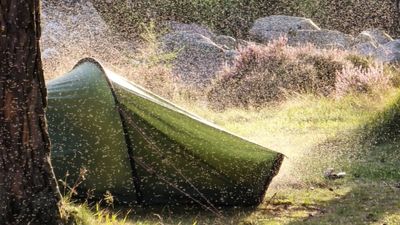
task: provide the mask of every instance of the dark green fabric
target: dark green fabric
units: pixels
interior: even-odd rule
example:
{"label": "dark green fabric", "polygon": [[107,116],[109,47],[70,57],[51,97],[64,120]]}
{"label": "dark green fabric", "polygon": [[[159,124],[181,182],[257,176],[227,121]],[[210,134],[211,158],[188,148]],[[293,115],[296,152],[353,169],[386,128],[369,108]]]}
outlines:
{"label": "dark green fabric", "polygon": [[47,112],[49,132],[52,144],[52,158],[57,178],[64,180],[65,175],[69,172],[68,182],[70,186],[77,180],[80,169],[86,168],[88,172],[86,179],[80,187],[86,190],[94,190],[98,193],[109,191],[113,193],[118,193],[131,198],[135,197],[129,161],[121,123],[112,93],[102,70],[94,64],[86,63],[79,66],[69,73],[48,83],[48,112]]}
{"label": "dark green fabric", "polygon": [[[252,205],[260,202],[270,180],[275,174],[276,166],[280,166],[280,154],[224,131],[196,116],[155,95],[109,71],[104,72],[98,63],[88,61],[79,64],[72,72],[49,83],[49,129],[53,144],[53,153],[54,165],[58,176],[68,170],[72,172],[84,164],[92,173],[88,175],[85,188],[94,188],[100,193],[108,190],[125,201],[134,201],[136,196],[133,185],[127,149],[119,114],[115,107],[122,109],[122,113],[133,149],[133,158],[140,183],[139,188],[145,204],[155,204],[207,202],[220,205]],[[114,101],[112,92],[106,77],[108,78],[119,104]]]}

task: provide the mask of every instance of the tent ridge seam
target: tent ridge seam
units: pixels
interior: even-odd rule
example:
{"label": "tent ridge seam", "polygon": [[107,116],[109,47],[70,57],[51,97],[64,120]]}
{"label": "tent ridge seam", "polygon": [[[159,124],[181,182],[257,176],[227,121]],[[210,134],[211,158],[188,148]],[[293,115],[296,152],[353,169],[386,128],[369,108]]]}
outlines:
{"label": "tent ridge seam", "polygon": [[125,141],[127,145],[129,161],[130,161],[132,177],[136,193],[136,196],[138,204],[143,204],[144,200],[143,198],[143,194],[141,190],[141,183],[136,168],[136,164],[133,155],[133,146],[131,140],[130,140],[126,122],[123,113],[123,111],[120,106],[120,104],[116,99],[116,106],[118,110],[122,124],[124,135]]}
{"label": "tent ridge seam", "polygon": [[73,68],[74,69],[85,63],[91,63],[95,65],[102,72],[103,76],[107,83],[109,87],[115,103],[116,109],[118,112],[123,130],[124,135],[124,139],[126,143],[128,152],[127,152],[131,167],[131,173],[137,200],[137,204],[143,204],[143,195],[141,189],[140,179],[137,172],[136,168],[136,164],[133,157],[133,146],[131,141],[129,137],[127,126],[123,113],[120,102],[119,102],[113,86],[110,80],[107,76],[107,74],[104,68],[100,62],[93,58],[88,57],[80,60]]}

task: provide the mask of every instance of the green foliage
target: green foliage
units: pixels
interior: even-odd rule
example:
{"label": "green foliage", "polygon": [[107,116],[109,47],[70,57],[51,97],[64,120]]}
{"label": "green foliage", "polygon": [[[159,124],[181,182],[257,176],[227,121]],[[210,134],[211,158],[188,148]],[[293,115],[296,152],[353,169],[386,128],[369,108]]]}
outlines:
{"label": "green foliage", "polygon": [[355,67],[359,67],[363,69],[367,69],[370,68],[373,63],[374,63],[372,58],[354,54],[351,54],[347,56],[346,55],[345,59],[351,62]]}
{"label": "green foliage", "polygon": [[387,74],[391,79],[392,84],[396,87],[400,87],[400,67],[397,65],[388,64],[384,66],[384,70],[385,74]]}
{"label": "green foliage", "polygon": [[397,98],[392,101],[384,110],[377,115],[375,117],[371,122],[366,125],[364,129],[368,132],[365,138],[370,142],[377,144],[381,144],[390,141],[396,142],[400,141],[400,93]]}
{"label": "green foliage", "polygon": [[131,211],[129,210],[125,213],[117,211],[107,209],[102,207],[100,203],[95,203],[94,207],[90,207],[86,202],[81,204],[70,202],[72,201],[65,200],[63,203],[63,208],[72,216],[73,220],[72,224],[79,225],[129,225],[133,224],[128,222],[128,218]]}
{"label": "green foliage", "polygon": [[[395,5],[395,2],[391,0],[382,0],[378,1],[374,0],[366,0],[362,1],[356,0],[338,0],[334,1],[328,0],[304,0],[302,1],[289,1],[279,13],[284,13],[290,15],[302,16],[313,19],[321,28],[336,30],[351,34],[356,35],[360,32],[369,28],[380,28],[387,31],[394,36],[398,36],[400,33],[399,14]],[[280,0],[281,3],[286,1]]]}
{"label": "green foliage", "polygon": [[174,94],[177,85],[172,72],[172,63],[178,54],[175,52],[163,52],[159,38],[165,31],[158,30],[153,22],[146,24],[142,23],[141,26],[142,33],[140,35],[142,42],[140,46],[136,49],[137,53],[132,58],[133,63],[129,65],[129,71],[124,75],[129,79],[151,91],[166,98],[171,98]]}
{"label": "green foliage", "polygon": [[393,35],[399,35],[399,14],[397,11],[394,1],[388,0],[382,0],[378,1],[374,0],[367,0],[363,1],[353,0],[342,0],[336,1],[320,0],[319,8],[320,12],[312,16],[322,27],[329,29],[334,29],[353,34],[357,34],[361,31],[370,28],[381,28]]}
{"label": "green foliage", "polygon": [[381,28],[388,31],[392,35],[400,34],[399,16],[393,1],[389,0],[375,1],[377,0],[367,0],[363,1],[353,0],[340,0],[336,1],[322,0],[312,0],[294,1],[274,0],[270,1],[260,0],[148,0],[116,0],[111,3],[101,0],[94,0],[94,5],[101,13],[106,20],[115,27],[117,31],[122,31],[131,34],[140,34],[140,24],[152,21],[174,20],[185,23],[196,23],[205,25],[218,32],[239,37],[246,37],[248,30],[255,20],[264,16],[281,14],[307,17],[312,19],[321,27],[328,29],[338,30],[347,33],[356,34],[368,28]]}
{"label": "green foliage", "polygon": [[180,1],[172,0],[151,0],[129,1],[121,0],[115,1],[111,4],[107,4],[106,1],[94,0],[95,5],[105,18],[119,30],[126,31],[133,33],[137,33],[140,28],[139,24],[154,21],[173,20],[185,23],[196,23],[205,25],[222,33],[243,37],[255,19],[271,14],[277,6],[277,0],[270,1],[258,0],[185,0]]}

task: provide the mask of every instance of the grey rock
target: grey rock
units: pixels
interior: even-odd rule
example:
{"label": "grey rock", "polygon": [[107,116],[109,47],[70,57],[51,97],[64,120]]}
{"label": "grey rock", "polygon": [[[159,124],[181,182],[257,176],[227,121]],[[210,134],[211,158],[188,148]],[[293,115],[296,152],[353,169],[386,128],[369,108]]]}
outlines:
{"label": "grey rock", "polygon": [[233,66],[235,62],[237,57],[239,56],[239,52],[236,50],[227,50],[226,52],[225,50],[225,54],[226,64],[230,66]]}
{"label": "grey rock", "polygon": [[211,31],[211,30],[206,27],[194,23],[188,24],[182,23],[174,21],[169,21],[165,23],[167,24],[166,25],[170,32],[170,33],[177,32],[182,32],[195,33],[200,34],[208,38],[213,39],[217,36]]}
{"label": "grey rock", "polygon": [[250,45],[252,42],[247,41],[242,39],[237,39],[237,48],[244,48]]}
{"label": "grey rock", "polygon": [[374,55],[375,58],[380,61],[386,63],[395,63],[400,62],[400,39],[397,39],[380,46],[377,49]]}
{"label": "grey rock", "polygon": [[161,40],[164,51],[169,52],[176,52],[177,56],[173,63],[173,71],[181,80],[189,84],[192,84],[200,86],[208,82],[227,64],[226,51],[215,43],[210,39],[198,33],[182,32],[173,32],[164,36]]}
{"label": "grey rock", "polygon": [[292,31],[305,30],[321,30],[312,20],[302,17],[298,17],[279,15],[274,15],[266,17],[257,19],[249,32],[251,39],[255,41],[266,42],[279,38],[281,36],[283,36]]}
{"label": "grey rock", "polygon": [[258,33],[250,33],[250,39],[253,41],[263,43],[267,43],[280,38],[281,37],[285,37],[287,36],[287,32],[277,31],[264,30],[260,30],[256,32]]}
{"label": "grey rock", "polygon": [[318,48],[338,48],[345,49],[351,46],[354,40],[354,38],[350,35],[339,32],[340,31],[327,30],[301,30],[289,32],[287,37],[289,45],[300,45],[310,43],[314,45]]}
{"label": "grey rock", "polygon": [[297,17],[281,15],[272,15],[274,16],[270,16],[262,18],[256,20],[252,29],[257,29],[277,31],[287,32],[297,30],[320,30],[320,29],[312,20],[302,17]]}
{"label": "grey rock", "polygon": [[41,54],[43,60],[48,60],[59,56],[59,53],[56,49],[52,48],[47,48],[43,50]]}
{"label": "grey rock", "polygon": [[42,0],[42,4],[44,5],[53,4],[59,4],[71,6],[77,4],[81,4],[81,3],[86,1],[83,0]]}
{"label": "grey rock", "polygon": [[347,175],[346,172],[336,172],[333,168],[329,168],[324,172],[324,176],[326,179],[330,179],[334,180],[337,179],[341,179],[345,177]]}
{"label": "grey rock", "polygon": [[377,47],[373,42],[369,41],[368,42],[364,42],[353,45],[352,50],[361,55],[368,56],[372,56],[376,53]]}
{"label": "grey rock", "polygon": [[382,45],[387,43],[393,41],[393,38],[384,31],[380,29],[369,29],[362,32],[357,36],[356,40],[360,41],[358,42],[366,41],[370,41],[374,43],[376,45]]}
{"label": "grey rock", "polygon": [[220,36],[217,36],[213,39],[215,43],[227,49],[235,49],[237,47],[237,43],[236,39],[230,36],[222,35],[218,35]]}
{"label": "grey rock", "polygon": [[376,46],[378,46],[379,45],[372,36],[368,35],[367,35],[360,33],[360,34],[356,36],[354,40],[353,45],[358,45],[358,44],[371,42],[372,43]]}

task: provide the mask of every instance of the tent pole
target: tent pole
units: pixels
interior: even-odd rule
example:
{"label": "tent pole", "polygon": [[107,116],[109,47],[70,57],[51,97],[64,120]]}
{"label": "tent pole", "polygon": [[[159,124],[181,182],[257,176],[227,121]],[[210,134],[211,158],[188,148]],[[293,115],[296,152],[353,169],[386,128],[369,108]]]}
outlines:
{"label": "tent pole", "polygon": [[121,120],[123,128],[124,136],[128,151],[129,159],[131,167],[132,176],[136,194],[138,204],[143,204],[143,194],[140,187],[141,186],[140,181],[140,179],[137,173],[135,159],[134,161],[133,152],[133,146],[131,140],[130,140],[126,122],[124,117],[123,112],[120,106],[120,104],[117,100],[117,106]]}
{"label": "tent pole", "polygon": [[125,119],[123,111],[120,106],[120,102],[116,101],[118,110],[121,120],[124,134],[125,142],[126,142],[128,151],[129,159],[131,167],[131,171],[134,185],[136,193],[137,203],[141,205],[142,204],[144,203],[143,196],[143,194],[140,187],[141,185],[140,179],[137,173],[135,159],[134,161],[133,152],[133,146],[131,140],[130,140],[126,122]]}

